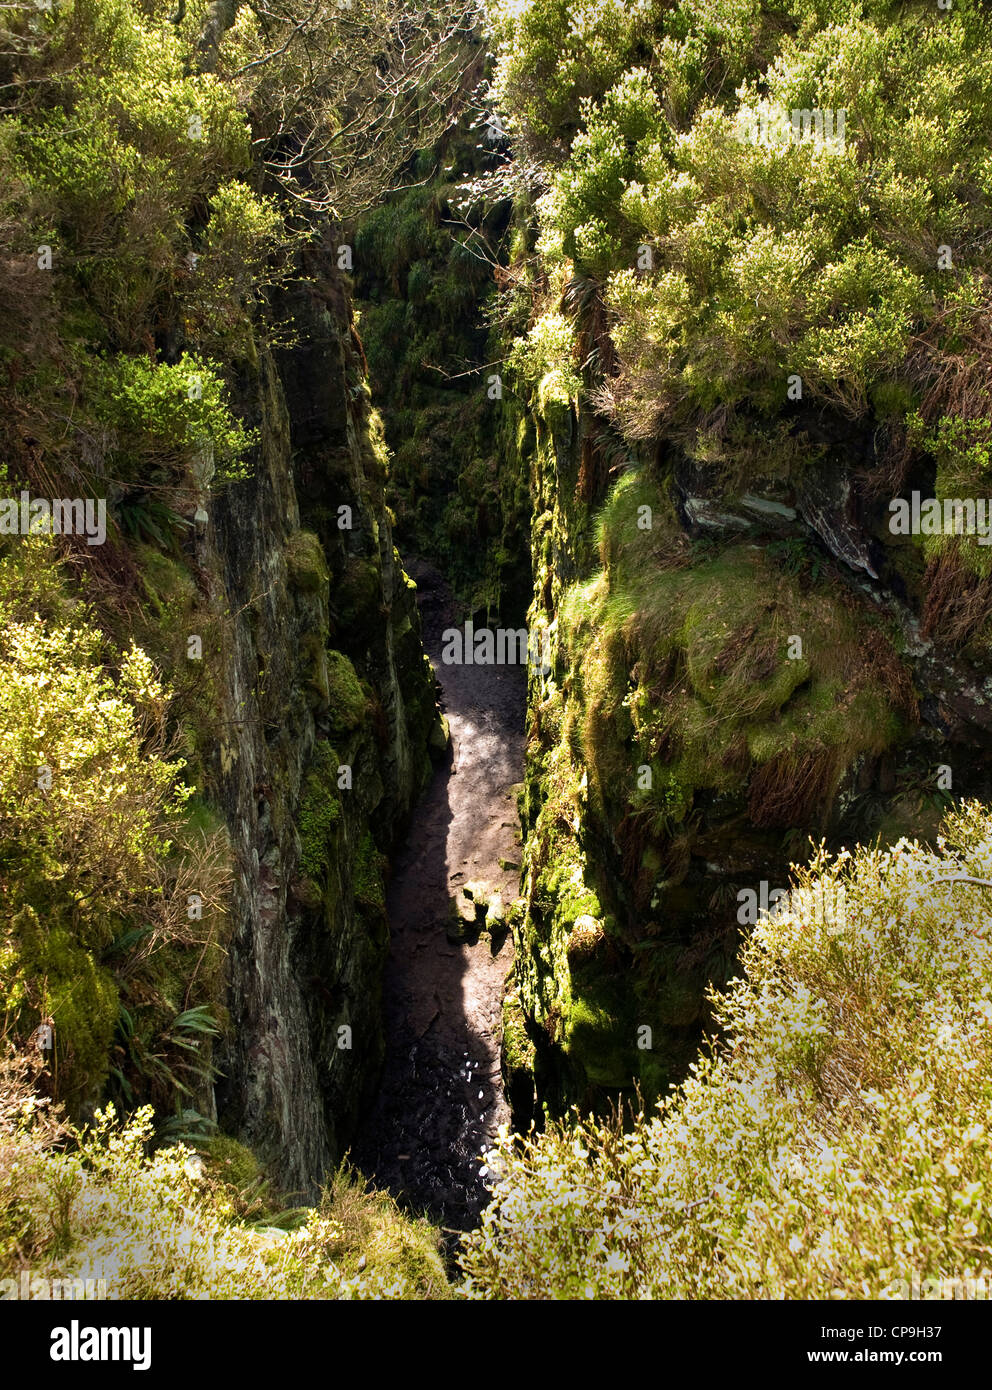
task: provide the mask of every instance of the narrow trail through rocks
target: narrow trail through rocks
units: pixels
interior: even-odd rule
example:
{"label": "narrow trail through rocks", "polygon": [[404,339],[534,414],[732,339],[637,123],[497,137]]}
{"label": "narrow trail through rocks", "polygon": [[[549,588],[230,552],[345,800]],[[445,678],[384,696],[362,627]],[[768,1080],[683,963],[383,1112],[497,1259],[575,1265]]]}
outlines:
{"label": "narrow trail through rocks", "polygon": [[414,1209],[425,1211],[449,1229],[471,1229],[489,1198],[478,1155],[509,1117],[500,1071],[501,1002],[512,957],[512,940],[505,928],[466,926],[465,940],[452,940],[451,897],[469,918],[473,908],[462,888],[478,883],[508,906],[518,892],[520,848],[515,788],[523,774],[526,671],[518,666],[444,666],[440,659],[442,630],[459,624],[451,592],[438,572],[424,562],[410,561],[407,567],[417,584],[425,641],[443,690],[442,702],[450,725],[451,749],[414,812],[409,834],[397,857],[387,899],[392,941],[384,984],[386,1056],[378,1099],[352,1150],[351,1159],[365,1174]]}

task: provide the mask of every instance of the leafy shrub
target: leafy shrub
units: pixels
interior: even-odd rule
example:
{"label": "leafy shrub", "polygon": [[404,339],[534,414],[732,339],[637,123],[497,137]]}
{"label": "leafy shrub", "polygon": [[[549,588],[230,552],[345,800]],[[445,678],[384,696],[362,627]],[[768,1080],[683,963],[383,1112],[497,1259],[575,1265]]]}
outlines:
{"label": "leafy shrub", "polygon": [[[683,429],[691,437],[716,406],[775,412],[785,405],[788,375],[801,375],[806,391],[852,415],[866,414],[873,391],[935,380],[941,350],[953,350],[955,296],[984,258],[988,154],[978,130],[992,94],[992,54],[980,5],[967,3],[921,16],[884,3],[859,7],[793,0],[773,13],[751,0],[624,6],[602,0],[576,8],[555,0],[500,8],[490,21],[498,58],[495,88],[519,123],[524,159],[539,159],[548,190],[537,202],[542,268],[549,285],[543,309],[552,311],[556,282],[578,274],[597,282],[619,356],[618,372],[594,398],[632,439]],[[752,141],[746,129],[760,115],[815,109],[846,112],[845,146],[831,151],[806,143]],[[924,364],[913,350],[916,333],[932,327],[933,357]],[[955,248],[954,273],[938,269],[938,243]]]}
{"label": "leafy shrub", "polygon": [[241,476],[241,459],[257,439],[231,413],[225,401],[225,385],[213,367],[193,354],[184,354],[175,365],[156,364],[143,357],[116,357],[93,367],[91,377],[97,418],[113,432],[112,455],[118,477],[144,482],[151,467],[164,465],[183,478],[191,453],[209,446],[223,477]]}
{"label": "leafy shrub", "polygon": [[[49,538],[22,538],[0,562],[0,738],[0,951],[5,959],[0,999],[17,1035],[23,1039],[45,1017],[54,1022],[53,1084],[58,1094],[77,1102],[98,1093],[110,1066],[109,1043],[118,1019],[119,993],[125,979],[168,944],[183,944],[205,953],[211,913],[222,905],[225,879],[220,841],[183,837],[184,809],[191,792],[179,782],[183,764],[169,757],[165,721],[170,696],[145,654],[135,646],[120,654],[108,646],[87,608],[64,589]],[[191,923],[187,911],[188,893],[201,893],[205,920]]]}

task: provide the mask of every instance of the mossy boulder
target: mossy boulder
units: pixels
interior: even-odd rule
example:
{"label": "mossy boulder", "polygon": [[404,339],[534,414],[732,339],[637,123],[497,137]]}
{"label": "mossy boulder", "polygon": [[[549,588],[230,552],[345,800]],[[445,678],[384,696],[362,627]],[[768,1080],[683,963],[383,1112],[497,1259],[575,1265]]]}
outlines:
{"label": "mossy boulder", "polygon": [[343,734],[353,732],[364,722],[368,709],[368,701],[354,667],[348,657],[337,651],[327,651],[327,687],[331,721],[336,732]]}
{"label": "mossy boulder", "polygon": [[290,585],[302,592],[316,594],[325,590],[329,582],[329,570],[322,546],[317,536],[310,531],[299,530],[287,540],[284,551]]}
{"label": "mossy boulder", "polygon": [[264,1210],[270,1192],[264,1168],[255,1153],[245,1145],[225,1134],[217,1134],[203,1141],[198,1147],[204,1162],[206,1175],[220,1186],[233,1211],[240,1216],[250,1215],[256,1220],[268,1211]]}

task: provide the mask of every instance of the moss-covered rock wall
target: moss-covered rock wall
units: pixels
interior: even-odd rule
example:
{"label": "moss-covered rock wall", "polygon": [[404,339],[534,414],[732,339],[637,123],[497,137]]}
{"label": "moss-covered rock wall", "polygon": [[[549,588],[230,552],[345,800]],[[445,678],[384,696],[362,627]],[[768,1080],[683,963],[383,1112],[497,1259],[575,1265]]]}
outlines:
{"label": "moss-covered rock wall", "polygon": [[[988,352],[987,147],[978,135],[992,77],[983,8],[966,0],[951,9],[788,0],[775,10],[743,0],[574,8],[562,0],[493,11],[494,91],[508,126],[515,164],[501,172],[517,203],[506,273],[504,373],[526,416],[510,471],[529,478],[535,587],[530,621],[552,631],[552,671],[531,674],[524,877],[516,984],[542,1093],[555,1104],[633,1085],[657,1093],[688,1063],[710,1018],[704,989],[732,968],[741,936],[821,836],[838,849],[859,840],[935,834],[940,811],[961,796],[987,796],[989,780]],[[909,517],[912,497],[933,500],[927,521]]]}
{"label": "moss-covered rock wall", "polygon": [[[534,598],[529,621],[552,632],[552,670],[531,672],[523,817],[527,838],[522,884],[527,908],[518,928],[515,990],[535,1056],[536,1093],[555,1107],[576,1101],[594,1105],[636,1083],[651,1097],[684,1072],[710,1019],[706,988],[729,978],[746,929],[822,837],[837,848],[861,839],[933,834],[941,808],[961,793],[981,793],[988,781],[986,680],[981,667],[922,637],[898,538],[885,533],[870,502],[850,502],[850,471],[839,458],[817,470],[801,460],[765,486],[736,487],[714,472],[704,496],[698,470],[678,449],[634,450],[590,487],[589,457],[602,447],[603,422],[588,407],[535,390],[519,440],[533,499]],[[871,576],[856,561],[861,553],[875,556]],[[821,499],[816,511],[802,502],[815,492]]]}
{"label": "moss-covered rock wall", "polygon": [[218,702],[219,742],[207,758],[206,780],[230,827],[236,866],[228,987],[230,1025],[221,1060],[220,1120],[273,1163],[283,1185],[309,1193],[346,1146],[381,1062],[380,977],[388,937],[383,888],[384,856],[429,773],[428,740],[438,720],[432,675],[420,642],[414,587],[402,571],[384,504],[385,451],[359,359],[345,284],[329,247],[316,246],[306,253],[305,276],[279,309],[296,324],[297,344],[279,355],[264,352],[243,386],[245,412],[257,419],[262,441],[254,477],[225,491],[198,543],[197,563],[227,627],[227,652],[209,676]]}

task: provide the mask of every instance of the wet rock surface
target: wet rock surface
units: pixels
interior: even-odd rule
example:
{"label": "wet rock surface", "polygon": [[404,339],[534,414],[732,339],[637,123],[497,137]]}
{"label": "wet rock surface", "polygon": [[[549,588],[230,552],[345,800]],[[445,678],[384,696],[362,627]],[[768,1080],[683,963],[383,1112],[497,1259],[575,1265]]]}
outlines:
{"label": "wet rock surface", "polygon": [[417,583],[426,646],[437,671],[452,742],[414,814],[409,835],[396,857],[387,902],[392,940],[384,985],[385,1062],[378,1098],[353,1148],[351,1161],[410,1208],[425,1211],[452,1231],[472,1228],[489,1197],[479,1155],[509,1116],[500,1073],[501,1009],[505,978],[512,962],[512,937],[500,918],[500,905],[510,904],[518,891],[518,870],[499,863],[520,864],[518,819],[514,788],[522,776],[526,672],[515,666],[444,666],[440,659],[442,630],[462,622],[440,574],[415,560],[407,568]]}

